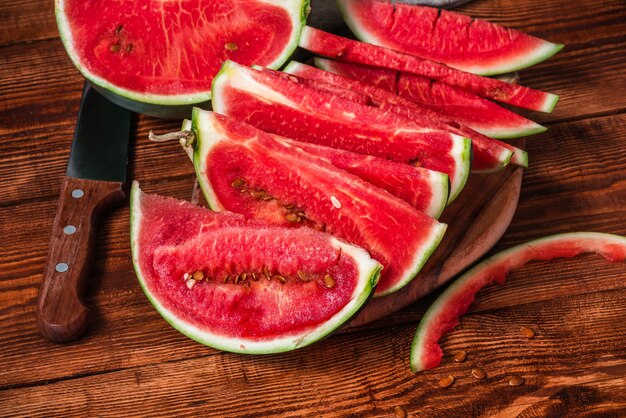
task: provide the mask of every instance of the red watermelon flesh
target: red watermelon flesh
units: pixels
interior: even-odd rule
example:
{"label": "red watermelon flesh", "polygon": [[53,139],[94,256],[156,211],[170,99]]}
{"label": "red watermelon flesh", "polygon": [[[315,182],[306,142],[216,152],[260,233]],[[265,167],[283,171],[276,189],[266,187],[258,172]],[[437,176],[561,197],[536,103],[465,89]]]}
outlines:
{"label": "red watermelon flesh", "polygon": [[412,280],[441,240],[447,226],[418,211],[402,200],[375,186],[311,154],[278,136],[263,132],[250,125],[230,119],[218,114],[195,109],[192,121],[198,142],[194,154],[194,163],[200,184],[211,207],[240,213],[249,218],[261,219],[276,225],[299,227],[305,226],[325,231],[365,249],[384,266],[376,292],[380,296],[396,291]]}
{"label": "red watermelon flesh", "polygon": [[129,98],[169,103],[193,103],[195,96],[209,95],[213,77],[219,70],[223,61],[233,59],[241,63],[280,66],[293,50],[302,25],[303,13],[309,3],[302,0],[288,0],[274,3],[257,0],[240,0],[136,1],[114,2],[103,0],[56,0],[59,29],[69,54],[83,74],[95,83]]}
{"label": "red watermelon flesh", "polygon": [[473,146],[472,170],[482,172],[498,171],[508,164],[509,160],[519,165],[527,166],[527,153],[520,149],[500,141],[490,138],[416,103],[403,98],[381,88],[297,62],[291,61],[283,71],[296,76],[301,77],[322,88],[329,85],[333,86],[333,90],[340,86],[341,91],[353,93],[360,92],[367,98],[369,104],[381,109],[395,112],[424,125],[446,130],[452,133],[470,138]]}
{"label": "red watermelon flesh", "polygon": [[375,67],[351,63],[335,61],[316,57],[315,62],[316,66],[327,71],[355,79],[378,87],[415,102],[441,115],[456,121],[492,138],[514,138],[544,132],[546,128],[488,100],[446,83],[432,80],[413,74]]}
{"label": "red watermelon flesh", "polygon": [[216,77],[213,86],[213,110],[249,123],[263,130],[294,139],[363,154],[376,156],[403,163],[416,163],[420,166],[447,174],[451,181],[450,200],[456,198],[462,189],[469,173],[471,142],[467,139],[444,131],[421,126],[402,116],[361,104],[324,90],[316,89],[298,82],[297,78],[289,75],[253,69],[228,61]]}
{"label": "red watermelon flesh", "polygon": [[434,61],[444,63],[454,68],[481,75],[493,75],[516,71],[533,65],[549,58],[562,49],[563,45],[552,43],[503,26],[455,12],[429,7],[375,0],[344,0],[338,3],[346,22],[360,40]]}
{"label": "red watermelon flesh", "polygon": [[303,150],[378,187],[405,201],[418,210],[434,218],[439,218],[448,201],[448,175],[408,164],[398,163],[369,155],[358,154],[347,151],[299,141],[295,141],[283,138],[283,142]]}
{"label": "red watermelon flesh", "polygon": [[559,99],[556,95],[505,82],[500,80],[481,76],[455,69],[445,65],[386,48],[349,39],[307,26],[302,29],[299,45],[303,48],[317,54],[338,60],[368,65],[411,73],[456,86],[482,97],[498,101],[523,108],[545,112],[551,112]]}
{"label": "red watermelon flesh", "polygon": [[441,294],[424,315],[418,327],[411,349],[411,368],[416,372],[433,368],[440,364],[443,354],[438,342],[441,337],[453,329],[458,323],[460,318],[469,308],[479,290],[493,283],[503,283],[508,272],[533,260],[550,260],[558,258],[570,258],[582,253],[594,252],[613,262],[626,260],[626,238],[609,234],[586,232],[575,232],[555,235],[527,242],[511,248],[495,255],[478,264],[460,277]]}
{"label": "red watermelon flesh", "polygon": [[[279,352],[301,347],[323,337],[349,319],[366,301],[377,281],[380,265],[369,257],[364,250],[339,241],[329,235],[304,228],[298,229],[277,227],[229,213],[218,213],[170,198],[143,194],[135,182],[131,196],[131,236],[135,268],[143,290],[161,315],[177,329],[191,338],[208,345],[230,351],[249,353]],[[192,277],[199,271],[203,277],[198,282]],[[327,275],[333,277],[329,286]],[[299,277],[306,274],[307,281]]]}

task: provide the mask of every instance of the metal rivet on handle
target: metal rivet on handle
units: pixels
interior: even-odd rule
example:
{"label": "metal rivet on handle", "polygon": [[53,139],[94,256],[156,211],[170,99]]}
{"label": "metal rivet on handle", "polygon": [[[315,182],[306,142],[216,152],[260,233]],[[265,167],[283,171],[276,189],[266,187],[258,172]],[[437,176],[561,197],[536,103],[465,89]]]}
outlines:
{"label": "metal rivet on handle", "polygon": [[58,272],[62,273],[67,271],[69,267],[68,264],[64,263],[59,263],[55,266],[55,270]]}
{"label": "metal rivet on handle", "polygon": [[84,191],[80,189],[74,189],[71,193],[72,197],[77,199],[83,197],[84,195]]}
{"label": "metal rivet on handle", "polygon": [[74,234],[76,231],[76,227],[72,225],[68,225],[64,227],[63,232],[68,235]]}

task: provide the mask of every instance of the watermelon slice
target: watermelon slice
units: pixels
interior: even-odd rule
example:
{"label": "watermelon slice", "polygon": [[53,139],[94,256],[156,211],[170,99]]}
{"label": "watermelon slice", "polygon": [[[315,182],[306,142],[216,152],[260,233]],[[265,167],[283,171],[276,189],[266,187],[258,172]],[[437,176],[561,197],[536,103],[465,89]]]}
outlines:
{"label": "watermelon slice", "polygon": [[364,248],[384,266],[375,296],[387,295],[401,288],[414,278],[441,240],[447,226],[418,211],[402,200],[375,186],[307,152],[278,136],[261,131],[250,125],[227,118],[221,115],[195,108],[193,113],[192,124],[196,140],[194,164],[199,182],[209,205],[215,210],[228,210],[278,225],[298,227],[304,226],[327,231],[340,238]]}
{"label": "watermelon slice", "polygon": [[345,0],[337,2],[347,24],[360,40],[434,61],[444,63],[454,68],[481,75],[495,75],[515,71],[532,66],[551,57],[563,48],[563,44],[556,44],[484,20],[474,19],[464,14],[428,7],[376,0]]}
{"label": "watermelon slice", "polygon": [[79,71],[113,101],[132,110],[157,116],[188,115],[192,104],[209,101],[212,79],[226,59],[233,59],[244,64],[257,64],[275,68],[281,66],[296,48],[301,29],[305,21],[309,6],[309,0],[284,0],[271,2],[263,0],[227,0],[152,1],[142,0],[121,2],[69,0],[56,0],[56,13],[59,31],[66,50]]}
{"label": "watermelon slice", "polygon": [[[446,174],[406,164],[397,163],[377,157],[353,153],[338,149],[282,138],[282,141],[330,163],[336,167],[346,171],[400,198],[410,204],[416,209],[438,220],[445,207],[448,199],[449,181]],[[191,120],[183,120],[182,131],[192,131],[192,125]],[[185,146],[185,140],[183,144],[193,162],[193,150]]]}
{"label": "watermelon slice", "polygon": [[472,161],[472,170],[480,172],[491,172],[500,170],[510,162],[527,167],[527,153],[519,148],[485,136],[473,130],[416,103],[400,97],[386,90],[304,64],[292,61],[283,70],[288,73],[303,78],[319,88],[325,88],[330,84],[335,92],[337,87],[341,87],[340,92],[358,92],[363,94],[369,104],[378,108],[395,112],[424,125],[438,128],[459,135],[465,136],[471,139],[474,153]]}
{"label": "watermelon slice", "polygon": [[450,84],[485,98],[532,110],[551,112],[554,108],[558,100],[558,96],[553,94],[540,91],[514,84],[510,84],[497,79],[484,77],[452,68],[445,65],[382,47],[364,43],[335,35],[306,25],[302,30],[299,45],[303,48],[317,54],[342,61],[357,63],[407,72]]}
{"label": "watermelon slice", "polygon": [[312,88],[301,83],[293,76],[248,68],[227,60],[220,72],[215,78],[213,86],[213,110],[246,122],[266,131],[299,140],[384,158],[403,163],[414,162],[426,168],[448,174],[451,184],[449,201],[455,200],[465,184],[469,173],[471,140],[443,131],[420,126],[402,116],[377,109],[322,90]]}
{"label": "watermelon slice", "polygon": [[336,61],[315,57],[315,65],[323,70],[355,79],[378,87],[415,102],[429,109],[469,127],[489,137],[502,139],[519,137],[531,135],[546,131],[545,127],[534,122],[477,95],[465,91],[457,87],[413,74],[357,64]]}
{"label": "watermelon slice", "polygon": [[377,282],[381,266],[362,249],[338,240],[330,235],[304,228],[300,229],[268,226],[257,221],[247,221],[240,215],[213,212],[182,201],[142,193],[135,181],[131,194],[131,238],[134,267],[142,289],[158,312],[177,330],[200,343],[226,351],[259,354],[281,352],[303,347],[323,338],[351,318],[369,299]]}
{"label": "watermelon slice", "polygon": [[616,262],[626,260],[626,237],[600,233],[583,232],[560,234],[532,241],[511,248],[489,258],[477,265],[459,278],[441,294],[424,315],[417,330],[411,349],[411,366],[414,372],[430,369],[439,365],[443,354],[438,342],[441,336],[452,330],[458,323],[459,319],[468,309],[480,289],[492,283],[503,283],[508,272],[523,265],[532,260],[551,260],[556,258],[573,257],[584,252],[595,252],[610,261]]}

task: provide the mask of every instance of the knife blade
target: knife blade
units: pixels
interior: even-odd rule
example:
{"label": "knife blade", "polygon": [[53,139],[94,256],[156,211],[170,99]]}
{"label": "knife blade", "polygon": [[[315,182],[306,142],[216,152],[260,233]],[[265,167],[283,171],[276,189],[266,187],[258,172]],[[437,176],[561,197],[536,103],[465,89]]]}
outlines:
{"label": "knife blade", "polygon": [[132,112],[117,106],[100,95],[90,84],[86,82],[83,92],[69,160],[58,203],[43,278],[38,297],[37,319],[40,332],[45,337],[56,342],[74,341],[89,325],[90,313],[84,302],[84,291],[94,258],[98,221],[105,212],[126,199],[125,185]]}

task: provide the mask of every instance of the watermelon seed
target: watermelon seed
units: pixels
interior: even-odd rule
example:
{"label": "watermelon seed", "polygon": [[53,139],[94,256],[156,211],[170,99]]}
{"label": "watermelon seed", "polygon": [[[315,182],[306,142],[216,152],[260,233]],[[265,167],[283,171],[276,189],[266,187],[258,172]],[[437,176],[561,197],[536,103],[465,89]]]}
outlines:
{"label": "watermelon seed", "polygon": [[125,48],[125,50],[128,54],[129,53],[131,52],[133,48],[133,44],[132,43],[128,43]]}
{"label": "watermelon seed", "polygon": [[240,278],[239,274],[238,276],[237,274],[234,279],[234,283],[237,284],[239,282]]}
{"label": "watermelon seed", "polygon": [[533,338],[535,335],[535,334],[534,330],[528,327],[523,326],[523,327],[520,328],[521,334],[525,337],[529,339]]}
{"label": "watermelon seed", "polygon": [[121,34],[120,33],[123,29],[123,25],[119,25],[115,30],[115,34],[117,35]]}
{"label": "watermelon seed", "polygon": [[193,278],[191,278],[186,281],[187,288],[191,289],[195,286],[196,282]]}
{"label": "watermelon seed", "polygon": [[288,280],[284,277],[280,275],[276,275],[273,277],[283,284],[285,284],[287,281]]}
{"label": "watermelon seed", "polygon": [[196,281],[202,281],[204,278],[205,277],[203,272],[200,270],[198,270],[193,273],[193,279]]}
{"label": "watermelon seed", "polygon": [[293,213],[290,213],[286,215],[286,219],[290,222],[293,223],[297,223],[301,221],[301,218],[297,215]]}
{"label": "watermelon seed", "polygon": [[190,274],[188,273],[184,273],[183,277],[183,281],[184,279],[185,281],[189,278]]}
{"label": "watermelon seed", "polygon": [[333,277],[331,275],[327,274],[324,277],[324,283],[326,287],[330,289],[335,287],[335,281]]}
{"label": "watermelon seed", "polygon": [[440,379],[438,382],[439,386],[443,388],[447,388],[447,387],[451,386],[454,381],[454,377],[450,375]]}
{"label": "watermelon seed", "polygon": [[259,279],[254,271],[251,275],[253,281],[258,281]]}
{"label": "watermelon seed", "polygon": [[471,372],[472,376],[477,379],[480,380],[486,377],[486,375],[482,370],[478,369],[472,369]]}
{"label": "watermelon seed", "polygon": [[465,351],[461,350],[459,351],[457,351],[454,355],[454,361],[458,363],[465,361],[467,353]]}
{"label": "watermelon seed", "polygon": [[256,190],[251,192],[252,197],[258,200],[260,200],[266,197],[267,195],[267,193],[265,191],[261,190]]}
{"label": "watermelon seed", "polygon": [[232,42],[229,42],[225,44],[225,49],[226,49],[230,51],[234,51],[233,52],[238,50],[238,46],[236,43]]}
{"label": "watermelon seed", "polygon": [[341,208],[341,204],[339,200],[334,196],[330,196],[332,197],[330,199],[332,204],[335,208],[339,209]]}
{"label": "watermelon seed", "polygon": [[311,279],[311,277],[302,271],[299,270],[297,273],[298,277],[304,282],[309,282]]}
{"label": "watermelon seed", "polygon": [[114,53],[116,53],[120,51],[120,45],[117,43],[110,45],[109,50]]}
{"label": "watermelon seed", "polygon": [[241,280],[242,282],[246,280],[247,278],[247,273],[243,273],[241,276]]}
{"label": "watermelon seed", "polygon": [[229,281],[229,277],[231,277],[227,274],[226,274],[223,279],[223,282],[226,283]]}
{"label": "watermelon seed", "polygon": [[521,377],[516,375],[512,377],[511,377],[509,381],[509,385],[512,386],[519,386],[523,384],[524,383],[524,379]]}
{"label": "watermelon seed", "polygon": [[231,184],[232,187],[237,189],[242,188],[245,183],[245,180],[241,178],[236,178]]}
{"label": "watermelon seed", "polygon": [[407,415],[406,411],[401,407],[399,406],[395,406],[394,409],[394,413],[396,417],[401,418],[405,418]]}
{"label": "watermelon seed", "polygon": [[268,279],[269,281],[271,277],[271,276],[269,271],[267,267],[264,267],[263,269],[263,273]]}

